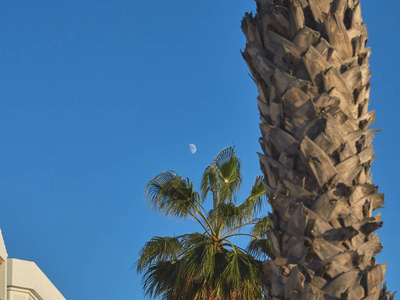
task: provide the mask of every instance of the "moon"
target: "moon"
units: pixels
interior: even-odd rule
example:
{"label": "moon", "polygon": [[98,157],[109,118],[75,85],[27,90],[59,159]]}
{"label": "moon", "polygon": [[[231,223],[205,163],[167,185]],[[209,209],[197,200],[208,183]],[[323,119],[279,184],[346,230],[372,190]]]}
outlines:
{"label": "moon", "polygon": [[189,149],[191,153],[191,154],[195,154],[197,150],[197,147],[193,144],[189,144]]}

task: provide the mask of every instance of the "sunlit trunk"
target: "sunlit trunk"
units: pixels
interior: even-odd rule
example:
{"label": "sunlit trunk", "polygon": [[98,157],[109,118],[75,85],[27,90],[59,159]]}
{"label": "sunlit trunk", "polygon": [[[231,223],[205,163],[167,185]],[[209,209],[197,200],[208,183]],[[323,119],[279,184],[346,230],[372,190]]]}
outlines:
{"label": "sunlit trunk", "polygon": [[380,215],[372,213],[384,204],[383,196],[372,183],[370,169],[374,156],[372,144],[374,130],[368,128],[374,121],[375,111],[368,111],[370,87],[369,55],[371,50],[365,46],[368,39],[366,25],[362,23],[360,2],[352,0],[257,0],[257,15],[246,14],[242,27],[248,41],[243,56],[248,65],[259,92],[258,103],[261,119],[261,147],[264,153],[260,155],[261,168],[265,176],[265,186],[271,207],[271,228],[268,235],[273,247],[276,260],[264,262],[264,283],[268,299],[372,299],[394,299],[384,286],[386,264],[375,263],[375,255],[382,251],[382,246],[374,231],[382,226]]}

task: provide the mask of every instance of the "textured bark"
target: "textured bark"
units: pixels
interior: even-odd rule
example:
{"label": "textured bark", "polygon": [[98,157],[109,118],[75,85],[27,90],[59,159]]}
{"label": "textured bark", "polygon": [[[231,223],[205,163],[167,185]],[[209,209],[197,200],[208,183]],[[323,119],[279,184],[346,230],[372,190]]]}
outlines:
{"label": "textured bark", "polygon": [[374,231],[382,226],[380,215],[372,213],[384,204],[383,196],[371,182],[370,168],[374,157],[372,143],[374,130],[367,128],[374,122],[375,112],[368,110],[370,86],[369,56],[371,50],[365,46],[368,39],[366,28],[362,21],[360,3],[354,0],[257,0],[257,15],[246,14],[242,26],[247,42],[243,56],[252,74],[259,91],[258,103],[261,119],[261,137],[260,142],[263,152],[260,156],[261,168],[265,176],[265,186],[272,210],[270,216],[271,228],[268,234],[277,259],[264,262],[264,281],[267,299],[393,299],[392,294],[383,287],[386,265],[375,263],[375,255],[381,252],[382,246]]}

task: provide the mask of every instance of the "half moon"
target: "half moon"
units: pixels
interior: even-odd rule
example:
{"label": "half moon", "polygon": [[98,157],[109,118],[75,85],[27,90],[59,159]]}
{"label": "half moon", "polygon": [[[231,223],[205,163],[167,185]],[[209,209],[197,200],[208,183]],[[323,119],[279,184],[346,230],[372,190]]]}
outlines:
{"label": "half moon", "polygon": [[191,153],[191,154],[195,154],[197,150],[197,147],[193,144],[189,144],[189,149]]}

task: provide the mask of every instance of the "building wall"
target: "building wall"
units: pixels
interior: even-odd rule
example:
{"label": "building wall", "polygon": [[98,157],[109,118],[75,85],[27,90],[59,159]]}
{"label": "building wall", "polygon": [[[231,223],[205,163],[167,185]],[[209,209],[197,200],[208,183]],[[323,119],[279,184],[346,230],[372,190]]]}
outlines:
{"label": "building wall", "polygon": [[7,288],[7,260],[8,256],[3,238],[1,230],[0,231],[0,300],[7,300],[6,296]]}
{"label": "building wall", "polygon": [[[13,299],[14,295],[19,295],[22,291],[31,292],[32,296],[29,296],[30,297],[36,296],[38,300],[66,300],[63,296],[47,277],[34,262],[27,261],[16,259],[8,259],[7,268],[8,266],[7,274],[8,300],[18,300],[20,299]],[[27,295],[27,298],[21,300],[29,300]],[[34,297],[33,300],[37,300]]]}
{"label": "building wall", "polygon": [[63,296],[47,277],[34,262],[27,261],[16,259],[9,259],[0,229],[0,300],[66,300]]}
{"label": "building wall", "polygon": [[13,288],[12,288],[8,290],[7,299],[8,300],[43,300],[43,298],[35,296],[33,293],[27,290],[20,290]]}

